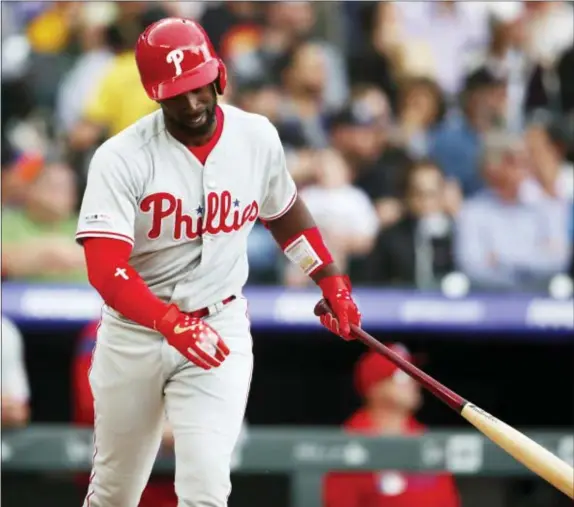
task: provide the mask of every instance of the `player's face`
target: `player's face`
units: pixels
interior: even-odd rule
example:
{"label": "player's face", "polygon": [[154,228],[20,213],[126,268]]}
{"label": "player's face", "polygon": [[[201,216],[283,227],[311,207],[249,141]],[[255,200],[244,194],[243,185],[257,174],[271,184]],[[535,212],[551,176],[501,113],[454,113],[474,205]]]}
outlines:
{"label": "player's face", "polygon": [[214,125],[215,119],[215,107],[217,103],[217,97],[214,86],[211,84],[171,98],[161,102],[160,105],[167,120],[178,128],[181,132],[190,137],[199,137],[210,133]]}

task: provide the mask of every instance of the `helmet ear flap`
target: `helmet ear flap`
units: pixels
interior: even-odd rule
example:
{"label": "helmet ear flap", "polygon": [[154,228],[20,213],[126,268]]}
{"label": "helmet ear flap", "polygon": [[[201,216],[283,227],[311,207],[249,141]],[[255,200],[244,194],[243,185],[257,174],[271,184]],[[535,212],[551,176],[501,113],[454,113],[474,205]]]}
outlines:
{"label": "helmet ear flap", "polygon": [[218,77],[216,80],[216,90],[219,95],[223,95],[227,84],[227,70],[225,65],[223,61],[218,58],[218,64],[219,72]]}

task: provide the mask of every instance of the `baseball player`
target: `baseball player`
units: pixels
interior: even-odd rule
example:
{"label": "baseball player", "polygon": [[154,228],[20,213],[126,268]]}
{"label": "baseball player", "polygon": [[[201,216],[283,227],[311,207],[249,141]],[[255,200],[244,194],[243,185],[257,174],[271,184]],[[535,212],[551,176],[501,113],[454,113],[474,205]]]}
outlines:
{"label": "baseball player", "polygon": [[[416,418],[415,414],[422,402],[419,385],[410,377],[390,361],[376,352],[368,351],[358,361],[355,370],[355,385],[363,401],[362,405],[344,424],[345,431],[351,434],[378,436],[412,436],[421,434],[427,430]],[[327,474],[323,483],[323,507],[461,507],[461,502],[454,479],[450,474],[410,473],[393,470],[383,470],[370,472],[334,472]],[[387,345],[409,362],[413,362],[413,358],[408,350],[400,343]]]}
{"label": "baseball player", "polygon": [[161,439],[164,410],[173,430],[176,460],[175,487],[180,507],[226,507],[231,488],[230,459],[242,425],[253,367],[252,344],[246,301],[241,292],[249,274],[245,243],[256,219],[262,219],[287,256],[317,283],[333,312],[320,318],[323,325],[344,338],[350,338],[350,323],[360,325],[360,314],[352,298],[350,282],[336,267],[313,220],[297,194],[276,129],[265,117],[248,113],[228,105],[217,105],[217,98],[226,88],[226,70],[203,29],[195,22],[179,18],[167,18],[148,26],[136,44],[136,61],[144,89],[160,108],[102,144],[92,158],[76,238],[84,247],[89,280],[105,301],[89,378],[95,402],[95,451],[91,481],[83,507],[136,507],[150,474]]}

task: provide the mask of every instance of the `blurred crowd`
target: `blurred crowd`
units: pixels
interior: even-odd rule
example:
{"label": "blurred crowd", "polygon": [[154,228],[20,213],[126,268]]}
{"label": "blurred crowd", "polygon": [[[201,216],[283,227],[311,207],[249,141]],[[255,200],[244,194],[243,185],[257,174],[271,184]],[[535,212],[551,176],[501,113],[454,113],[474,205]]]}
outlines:
{"label": "blurred crowd", "polygon": [[[440,287],[456,273],[458,284],[490,290],[546,290],[556,275],[572,275],[574,170],[574,8],[572,2],[472,2],[438,1],[430,2],[74,2],[2,2],[2,277],[38,281],[85,281],[82,250],[74,243],[73,234],[90,156],[102,141],[159,107],[147,98],[139,81],[132,48],[139,34],[149,23],[172,14],[200,20],[228,67],[232,84],[221,101],[268,117],[279,130],[293,177],[338,261],[349,271],[356,285]],[[309,281],[285,262],[265,228],[257,224],[250,240],[251,282],[302,286]]]}

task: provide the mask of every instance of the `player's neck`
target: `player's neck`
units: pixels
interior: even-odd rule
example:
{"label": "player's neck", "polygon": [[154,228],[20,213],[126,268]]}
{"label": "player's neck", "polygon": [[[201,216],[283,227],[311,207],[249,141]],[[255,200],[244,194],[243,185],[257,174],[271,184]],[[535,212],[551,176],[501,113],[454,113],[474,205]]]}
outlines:
{"label": "player's neck", "polygon": [[216,116],[207,133],[198,135],[190,132],[173,122],[168,118],[164,116],[165,125],[168,132],[177,140],[186,146],[191,147],[202,146],[208,143],[214,135],[217,129],[218,120]]}

